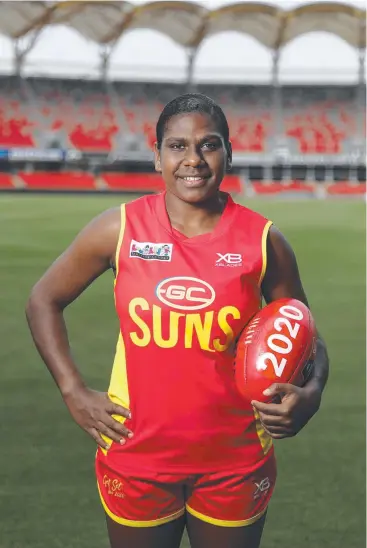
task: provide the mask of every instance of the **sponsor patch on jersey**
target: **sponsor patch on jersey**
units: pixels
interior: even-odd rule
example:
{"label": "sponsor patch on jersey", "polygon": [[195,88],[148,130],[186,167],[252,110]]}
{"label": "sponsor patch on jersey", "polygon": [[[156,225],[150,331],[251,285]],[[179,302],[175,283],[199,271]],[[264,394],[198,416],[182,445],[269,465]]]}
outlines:
{"label": "sponsor patch on jersey", "polygon": [[139,242],[131,239],[129,258],[139,258],[145,260],[171,261],[172,256],[173,244],[165,243]]}
{"label": "sponsor patch on jersey", "polygon": [[218,259],[216,261],[215,266],[220,267],[238,267],[242,266],[242,263],[243,259],[241,254],[228,253],[224,254],[218,253],[217,254]]}

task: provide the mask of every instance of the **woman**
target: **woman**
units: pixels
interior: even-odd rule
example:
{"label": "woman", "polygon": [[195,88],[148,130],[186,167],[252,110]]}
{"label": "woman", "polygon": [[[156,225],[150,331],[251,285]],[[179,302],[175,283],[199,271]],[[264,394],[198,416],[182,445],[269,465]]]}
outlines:
{"label": "woman", "polygon": [[[255,548],[259,547],[268,504],[274,488],[276,471],[272,439],[296,435],[318,409],[329,370],[325,344],[319,339],[314,374],[303,389],[290,385],[273,385],[269,392],[279,396],[278,405],[244,401],[236,391],[233,376],[233,342],[260,306],[262,295],[268,303],[278,298],[293,297],[307,303],[293,251],[280,232],[266,218],[239,205],[219,189],[226,171],[231,167],[232,154],[227,121],[221,109],[208,96],[188,94],[176,98],[165,107],[158,121],[154,164],[166,183],[165,193],[147,196],[106,212],[92,221],[34,287],[27,306],[27,317],[35,344],[56,382],[73,419],[97,442],[96,468],[99,492],[106,516],[111,547],[178,548],[186,524],[192,547]],[[63,311],[91,282],[110,268],[115,273],[115,301],[120,323],[120,333],[108,394],[94,391],[85,386],[70,352]]]}

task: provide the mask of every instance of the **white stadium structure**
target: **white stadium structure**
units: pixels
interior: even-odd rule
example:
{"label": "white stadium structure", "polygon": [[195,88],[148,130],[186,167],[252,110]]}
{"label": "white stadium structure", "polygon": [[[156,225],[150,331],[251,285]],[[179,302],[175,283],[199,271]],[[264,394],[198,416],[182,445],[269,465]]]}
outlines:
{"label": "white stadium structure", "polygon": [[[213,3],[209,1],[201,3],[182,1],[162,1],[142,3],[99,1],[71,2],[0,2],[0,189],[43,188],[42,177],[59,179],[56,185],[69,190],[76,178],[87,189],[118,189],[141,184],[140,172],[150,172],[156,119],[163,105],[174,96],[188,90],[207,93],[221,104],[229,120],[234,152],[234,175],[238,192],[245,185],[260,189],[266,181],[268,190],[285,183],[306,192],[307,184],[315,194],[315,181],[346,184],[359,194],[365,190],[365,82],[366,12],[360,5],[337,2],[315,2],[285,8],[286,3],[240,2],[210,8]],[[316,69],[302,60],[308,51]],[[151,182],[152,191],[160,183]]]}

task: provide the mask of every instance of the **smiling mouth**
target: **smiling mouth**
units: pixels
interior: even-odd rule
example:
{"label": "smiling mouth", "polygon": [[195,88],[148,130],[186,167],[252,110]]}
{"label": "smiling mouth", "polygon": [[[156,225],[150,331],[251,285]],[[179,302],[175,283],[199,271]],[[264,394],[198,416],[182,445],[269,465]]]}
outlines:
{"label": "smiling mouth", "polygon": [[189,176],[185,177],[179,177],[183,182],[184,180],[185,185],[190,187],[199,186],[203,185],[208,180],[210,176]]}

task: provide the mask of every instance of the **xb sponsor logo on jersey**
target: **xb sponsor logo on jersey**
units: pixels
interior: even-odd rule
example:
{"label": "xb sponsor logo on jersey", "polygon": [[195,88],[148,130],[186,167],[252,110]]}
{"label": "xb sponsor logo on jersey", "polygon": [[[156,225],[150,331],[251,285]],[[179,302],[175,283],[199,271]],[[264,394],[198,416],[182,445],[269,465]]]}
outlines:
{"label": "xb sponsor logo on jersey", "polygon": [[267,477],[263,479],[259,482],[260,483],[254,482],[255,486],[255,490],[253,496],[255,500],[261,497],[262,496],[266,496],[271,486],[271,483],[269,477]]}
{"label": "xb sponsor logo on jersey", "polygon": [[165,243],[139,242],[131,239],[129,258],[139,258],[144,260],[167,261],[171,261],[172,256],[173,244]]}
{"label": "xb sponsor logo on jersey", "polygon": [[203,350],[211,352],[224,352],[230,345],[234,337],[233,322],[240,320],[240,312],[235,306],[225,306],[219,309],[210,310],[215,300],[216,296],[214,288],[207,282],[194,277],[178,276],[165,279],[158,283],[155,292],[156,300],[163,305],[151,304],[146,299],[139,297],[132,299],[129,304],[129,313],[131,319],[138,329],[130,331],[130,339],[136,346],[145,347],[152,343],[161,348],[172,348],[178,346],[188,349],[198,345]]}
{"label": "xb sponsor logo on jersey", "polygon": [[220,267],[238,267],[242,266],[242,255],[240,254],[228,253],[225,254],[217,253],[217,257],[218,257],[216,261],[215,266]]}

